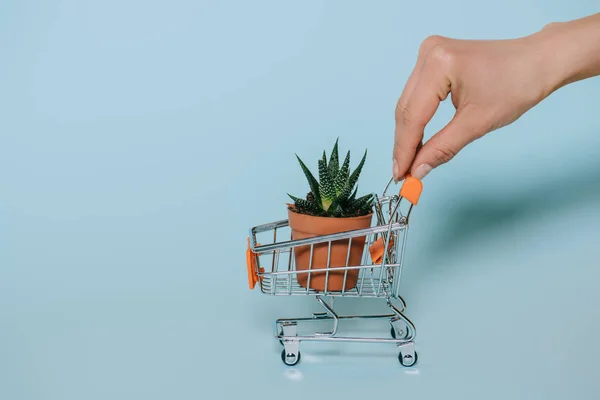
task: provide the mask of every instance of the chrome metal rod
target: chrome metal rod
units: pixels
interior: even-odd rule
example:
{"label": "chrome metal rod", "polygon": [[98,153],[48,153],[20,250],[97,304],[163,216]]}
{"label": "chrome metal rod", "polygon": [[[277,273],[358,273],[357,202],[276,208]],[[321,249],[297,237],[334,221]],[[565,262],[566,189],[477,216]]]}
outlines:
{"label": "chrome metal rod", "polygon": [[[288,265],[288,272],[290,272],[290,274],[288,278],[291,284],[292,277],[291,274],[294,268],[293,267],[295,261],[292,257],[293,255],[293,251],[291,251],[289,252]],[[277,276],[275,276],[275,279],[277,279]],[[291,292],[291,286],[290,288],[290,294]],[[275,272],[277,271],[272,271]]]}
{"label": "chrome metal rod", "polygon": [[[349,266],[349,262],[351,251],[352,242],[352,238],[350,238],[349,241],[348,245],[346,261],[345,266],[347,267]],[[345,293],[348,270],[347,268],[344,273],[344,277],[342,291],[342,295]]]}
{"label": "chrome metal rod", "polygon": [[[303,274],[308,274],[316,272],[325,272],[329,270],[338,271],[364,269],[381,268],[378,266],[374,267],[373,265],[368,265],[364,264],[366,265],[350,266],[346,267],[342,266],[338,267],[322,268],[316,268],[309,270],[301,270],[283,271],[279,271],[271,273],[263,273],[264,276],[275,275]],[[393,264],[388,264],[384,267],[396,267],[400,264],[395,263]]]}
{"label": "chrome metal rod", "polygon": [[[391,314],[377,314],[355,315],[337,315],[337,320],[356,319],[388,319],[393,318],[398,316],[395,312]],[[281,318],[276,320],[276,323],[281,324],[289,322],[302,322],[300,321],[309,322],[307,321],[319,322],[323,320],[329,320],[334,318],[330,316],[322,316],[316,317],[312,317],[286,318]]]}
{"label": "chrome metal rod", "polygon": [[394,292],[399,294],[400,287],[401,275],[402,275],[404,259],[405,255],[405,248],[407,240],[408,230],[403,231],[403,238],[402,245],[400,251],[399,263],[398,267],[396,271],[397,275]]}
{"label": "chrome metal rod", "polygon": [[255,227],[250,230],[250,236],[254,236],[256,234],[266,232],[275,229],[284,227],[289,226],[289,221],[287,220],[281,220],[277,221],[261,225]]}
{"label": "chrome metal rod", "polygon": [[379,226],[337,233],[318,236],[309,238],[284,241],[274,244],[263,245],[254,247],[253,251],[257,253],[267,253],[283,247],[290,248],[322,243],[347,239],[351,237],[360,237],[378,233],[387,232],[391,230],[401,230],[405,228],[404,224],[398,223],[388,224],[383,226]]}
{"label": "chrome metal rod", "polygon": [[406,338],[406,341],[414,341],[414,340],[416,336],[416,328],[415,326],[410,319],[405,316],[398,308],[393,305],[389,298],[388,299],[387,304],[397,316],[397,317],[405,323],[408,329],[408,334]]}
{"label": "chrome metal rod", "polygon": [[325,284],[324,289],[326,295],[329,289],[328,285],[330,269],[331,259],[331,253],[332,243],[330,240],[328,243],[327,263],[327,268],[325,273],[326,275],[325,280]]}
{"label": "chrome metal rod", "polygon": [[308,270],[309,270],[308,274],[307,283],[307,289],[306,287],[307,292],[307,294],[310,289],[310,282],[312,274],[312,264],[313,256],[314,244],[311,244],[310,247],[310,253],[309,266]]}
{"label": "chrome metal rod", "polygon": [[403,343],[411,342],[411,339],[406,339],[374,337],[355,337],[333,336],[295,336],[294,339],[300,341],[327,341],[350,342],[375,343],[393,343],[399,345]]}
{"label": "chrome metal rod", "polygon": [[338,325],[339,319],[337,315],[331,307],[324,301],[320,295],[319,294],[316,298],[316,299],[331,317],[333,320],[333,328],[331,332],[317,332],[316,335],[321,336],[334,336],[337,332]]}
{"label": "chrome metal rod", "polygon": [[[279,268],[276,268],[276,266],[278,267],[278,262],[279,252],[275,252],[273,253],[272,266],[272,271],[275,271]],[[277,228],[274,228],[273,231],[273,243],[277,243]],[[275,253],[277,253],[277,263],[276,265],[275,258]]]}

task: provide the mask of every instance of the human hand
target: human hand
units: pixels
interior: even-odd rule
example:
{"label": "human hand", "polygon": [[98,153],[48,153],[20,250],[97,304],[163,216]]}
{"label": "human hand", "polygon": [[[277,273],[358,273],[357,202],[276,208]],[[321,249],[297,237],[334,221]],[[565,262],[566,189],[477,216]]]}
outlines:
{"label": "human hand", "polygon": [[[436,36],[429,37],[422,43],[415,66],[398,101],[395,114],[396,124],[393,157],[393,174],[396,182],[408,174],[421,179],[433,169],[453,159],[465,146],[491,132],[512,123],[554,91],[565,84],[600,73],[600,13],[591,17],[573,22],[548,25],[539,32],[522,38],[503,40],[459,40]],[[424,129],[435,113],[439,105],[450,94],[456,113],[448,124],[423,145]]]}

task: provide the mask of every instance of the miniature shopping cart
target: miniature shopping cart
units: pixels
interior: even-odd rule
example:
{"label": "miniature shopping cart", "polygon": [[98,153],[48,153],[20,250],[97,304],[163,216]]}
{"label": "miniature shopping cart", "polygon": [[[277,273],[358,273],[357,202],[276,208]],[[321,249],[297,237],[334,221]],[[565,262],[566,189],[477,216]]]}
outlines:
{"label": "miniature shopping cart", "polygon": [[[269,223],[251,228],[246,253],[249,287],[253,290],[258,283],[262,293],[275,296],[314,296],[325,312],[315,313],[310,317],[277,319],[275,323],[275,336],[283,346],[281,357],[285,365],[296,365],[301,357],[299,346],[301,341],[330,341],[363,342],[395,344],[399,349],[399,361],[403,366],[411,367],[418,361],[414,343],[416,332],[415,326],[405,315],[406,303],[399,294],[400,281],[411,210],[418,202],[422,189],[422,181],[410,176],[404,180],[399,195],[387,195],[392,179],[388,182],[381,196],[374,194],[374,210],[376,224],[367,228],[300,239],[294,239],[282,232],[289,227],[289,221],[285,220]],[[385,299],[391,312],[383,315],[338,315],[333,308],[333,300],[337,297],[372,298]],[[338,322],[347,319],[388,319],[391,326],[390,337],[365,337],[343,336],[338,333]],[[309,265],[308,269],[297,268],[295,253],[302,250],[311,254],[324,247],[331,252],[332,246],[338,246],[345,243],[349,251],[345,265],[331,265],[319,266]],[[340,272],[344,274],[344,286],[331,291],[327,283],[318,291],[308,283],[318,275],[327,281]],[[302,335],[298,334],[298,325],[311,322],[324,322],[331,325],[330,331]],[[365,245],[361,261],[352,266],[348,261],[350,257],[350,243],[358,240]],[[346,285],[348,275],[355,276],[350,284]],[[330,303],[326,302],[325,297],[330,297]]]}

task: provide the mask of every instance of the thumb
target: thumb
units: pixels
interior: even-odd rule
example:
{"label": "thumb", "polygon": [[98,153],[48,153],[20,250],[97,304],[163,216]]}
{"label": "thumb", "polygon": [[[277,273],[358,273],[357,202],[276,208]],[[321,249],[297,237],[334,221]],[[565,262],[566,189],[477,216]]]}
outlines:
{"label": "thumb", "polygon": [[422,179],[432,170],[452,160],[464,147],[485,134],[485,129],[481,128],[483,126],[480,121],[481,116],[471,110],[462,109],[464,110],[457,112],[453,118],[445,127],[426,142],[418,152],[415,157],[411,167],[411,175],[418,179]]}

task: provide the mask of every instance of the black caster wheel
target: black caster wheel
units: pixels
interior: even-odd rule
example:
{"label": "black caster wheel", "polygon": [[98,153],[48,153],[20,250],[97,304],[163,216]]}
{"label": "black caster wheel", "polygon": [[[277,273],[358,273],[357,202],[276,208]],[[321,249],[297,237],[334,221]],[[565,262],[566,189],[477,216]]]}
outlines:
{"label": "black caster wheel", "polygon": [[[390,332],[391,336],[393,339],[397,339],[397,334],[395,329],[394,326],[392,326]],[[402,339],[405,339],[409,337],[408,329],[406,329],[402,332],[404,332],[404,337],[403,335]]]}
{"label": "black caster wheel", "polygon": [[416,350],[414,353],[414,358],[412,355],[406,354],[408,355],[403,355],[400,351],[398,358],[401,365],[405,367],[411,367],[413,366],[417,363],[418,357]]}
{"label": "black caster wheel", "polygon": [[301,357],[301,353],[298,351],[296,354],[292,353],[286,353],[285,349],[283,349],[281,354],[281,358],[284,364],[288,365],[289,366],[293,366],[299,363]]}

